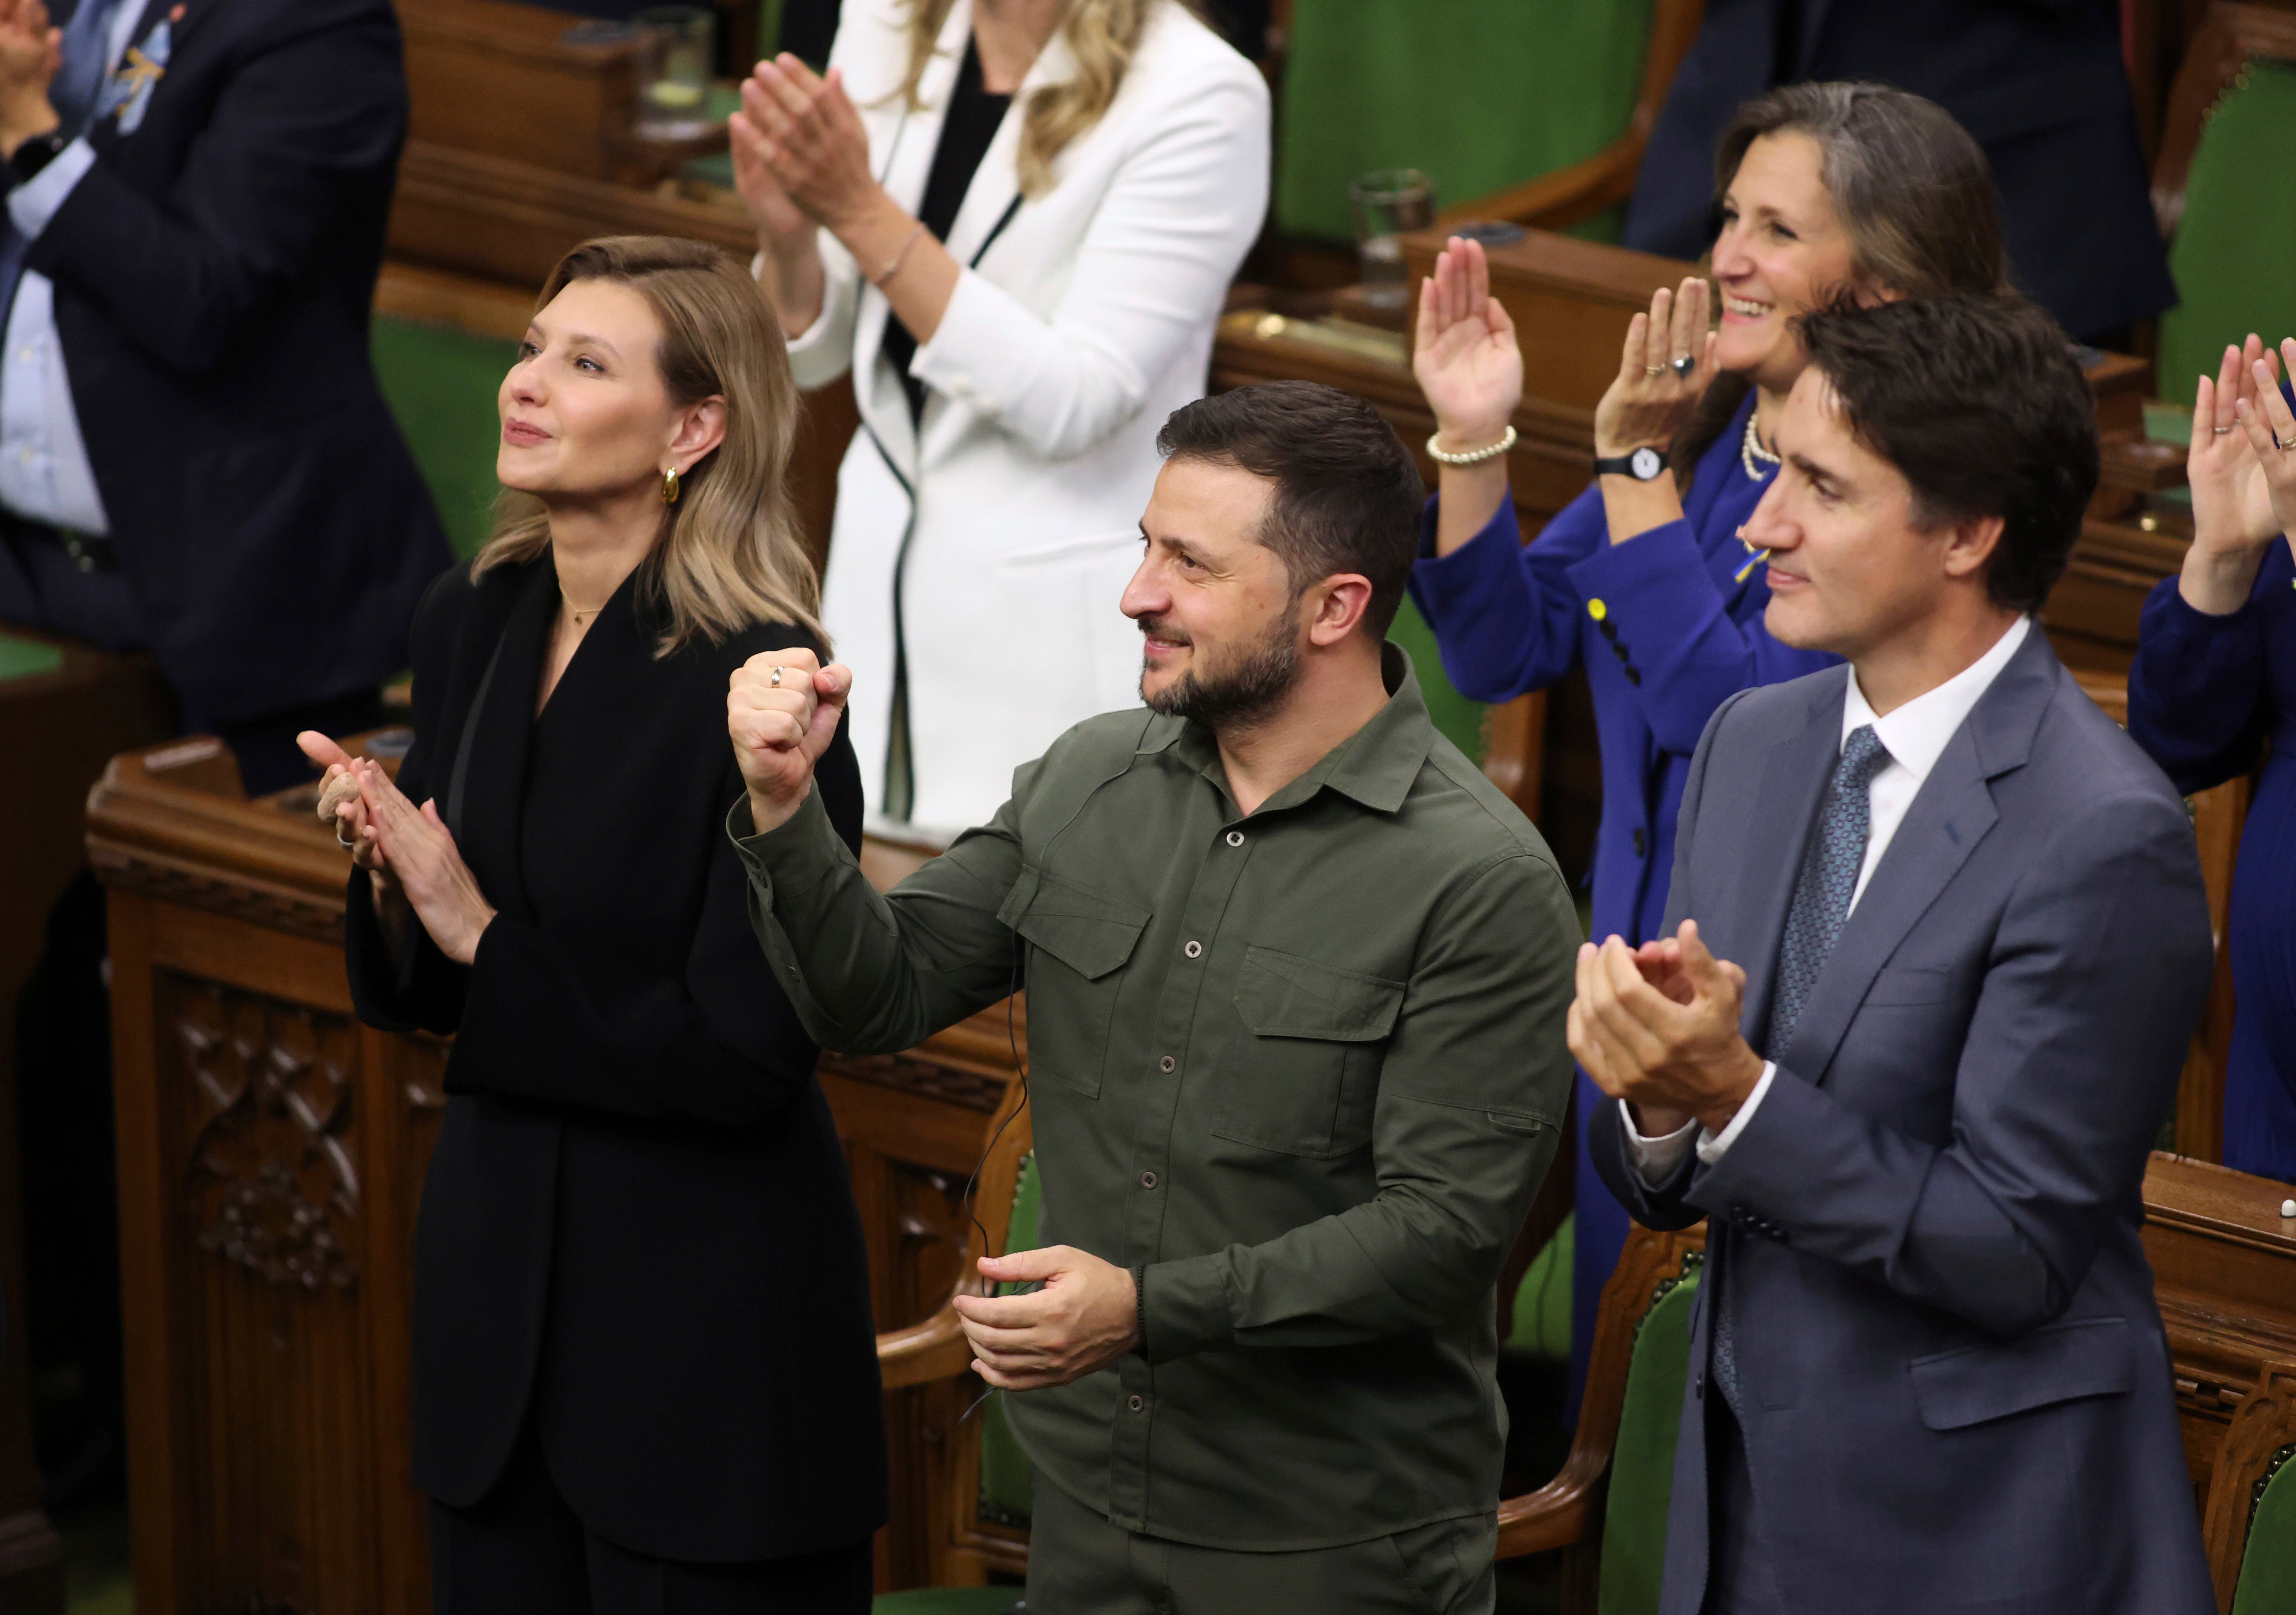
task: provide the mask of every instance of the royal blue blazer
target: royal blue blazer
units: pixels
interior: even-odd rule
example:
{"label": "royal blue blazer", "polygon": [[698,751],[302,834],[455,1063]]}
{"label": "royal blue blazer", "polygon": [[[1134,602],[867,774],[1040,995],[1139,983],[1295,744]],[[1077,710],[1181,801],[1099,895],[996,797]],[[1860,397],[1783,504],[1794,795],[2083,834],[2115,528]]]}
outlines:
{"label": "royal blue blazer", "polygon": [[1685,501],[1685,517],[1612,545],[1599,487],[1590,487],[1524,546],[1510,500],[1468,545],[1443,558],[1432,553],[1438,500],[1428,501],[1409,593],[1436,635],[1445,671],[1456,687],[1474,700],[1497,703],[1555,683],[1583,661],[1592,691],[1601,754],[1602,811],[1591,873],[1593,932],[1598,940],[1615,932],[1633,945],[1657,934],[1664,910],[1678,812],[1690,760],[1708,721],[1726,698],[1751,686],[1783,682],[1833,664],[1838,658],[1781,644],[1761,621],[1769,596],[1763,569],[1738,535],[1775,473],[1766,463],[1759,481],[1746,477],[1740,447],[1752,398],[1702,458]]}
{"label": "royal blue blazer", "polygon": [[2235,1013],[2226,1079],[2223,1163],[2260,1176],[2296,1183],[2296,566],[2287,542],[2272,542],[2247,603],[2220,617],[2201,613],[2181,599],[2174,576],[2156,585],[2142,614],[2138,651],[2129,676],[2128,731],[2183,792],[2199,791],[2263,766],[2245,824],[2230,897],[2228,926]]}

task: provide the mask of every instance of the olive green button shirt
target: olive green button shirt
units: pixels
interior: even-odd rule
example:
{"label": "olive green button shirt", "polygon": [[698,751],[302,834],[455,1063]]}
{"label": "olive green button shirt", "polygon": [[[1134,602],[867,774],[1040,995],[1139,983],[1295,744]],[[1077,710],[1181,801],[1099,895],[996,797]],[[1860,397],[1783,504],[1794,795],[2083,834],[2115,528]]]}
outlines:
{"label": "olive green button shirt", "polygon": [[1431,723],[1406,657],[1390,644],[1382,664],[1391,699],[1363,728],[1247,817],[1235,809],[1212,735],[1199,726],[1134,709],[1083,722],[1015,775],[1013,795],[994,818],[882,898],[868,885],[814,799],[779,831],[752,837],[745,802],[728,819],[751,880],[754,925],[808,1030],[826,1047],[857,1053],[899,1051],[1027,985],[1030,1099],[1044,1197],[1041,1239],[1144,1271],[1144,1340],[1136,1355],[1068,1386],[1007,1396],[1009,1419],[1042,1476],[1125,1529],[1182,1542],[1249,1551],[1326,1547],[1493,1508],[1505,1418],[1496,1381],[1495,1280],[1555,1147],[1572,1070],[1562,1029],[1580,931],[1566,886],[1537,830]]}

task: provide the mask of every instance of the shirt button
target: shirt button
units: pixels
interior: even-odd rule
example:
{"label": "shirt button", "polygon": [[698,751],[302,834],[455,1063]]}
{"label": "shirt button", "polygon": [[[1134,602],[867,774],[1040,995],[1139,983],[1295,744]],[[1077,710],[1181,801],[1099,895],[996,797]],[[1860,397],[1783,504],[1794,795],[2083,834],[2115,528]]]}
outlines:
{"label": "shirt button", "polygon": [[1644,830],[1637,826],[1632,832],[1632,842],[1635,854],[1639,857],[1646,854],[1646,837]]}
{"label": "shirt button", "polygon": [[1244,841],[1244,835],[1239,831],[1230,831],[1226,837],[1226,843],[1232,848],[1241,847]]}
{"label": "shirt button", "polygon": [[1159,1064],[1161,1070],[1168,1073],[1175,1070],[1177,1062],[1174,1057],[1168,1054],[1160,1058]]}
{"label": "shirt button", "polygon": [[1629,654],[1628,649],[1613,638],[1611,646],[1618,659],[1623,662],[1628,660]]}
{"label": "shirt button", "polygon": [[1587,608],[1590,618],[1598,622],[1603,620],[1607,615],[1607,607],[1603,600],[1598,598],[1588,601]]}
{"label": "shirt button", "polygon": [[1128,1400],[1128,1406],[1130,1411],[1136,1413],[1141,1412],[1144,1406],[1144,1399],[1140,1396],[1136,1394],[1129,1397]]}
{"label": "shirt button", "polygon": [[1143,1173],[1141,1179],[1141,1184],[1144,1189],[1153,1190],[1158,1183],[1157,1176],[1152,1170]]}
{"label": "shirt button", "polygon": [[1186,956],[1192,960],[1200,957],[1203,950],[1200,941],[1192,939],[1186,943],[1184,950]]}
{"label": "shirt button", "polygon": [[1624,669],[1624,676],[1631,685],[1638,686],[1642,681],[1642,676],[1636,668],[1629,666]]}

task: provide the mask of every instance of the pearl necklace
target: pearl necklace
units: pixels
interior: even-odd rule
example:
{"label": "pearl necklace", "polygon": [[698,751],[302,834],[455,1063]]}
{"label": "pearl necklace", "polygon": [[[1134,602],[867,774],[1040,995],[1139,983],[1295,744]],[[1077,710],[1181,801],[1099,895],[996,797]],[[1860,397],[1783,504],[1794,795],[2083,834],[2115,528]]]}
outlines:
{"label": "pearl necklace", "polygon": [[1750,413],[1742,445],[1742,465],[1750,480],[1759,482],[1765,476],[1761,465],[1776,466],[1782,463],[1779,455],[1762,447],[1756,430],[1756,416]]}

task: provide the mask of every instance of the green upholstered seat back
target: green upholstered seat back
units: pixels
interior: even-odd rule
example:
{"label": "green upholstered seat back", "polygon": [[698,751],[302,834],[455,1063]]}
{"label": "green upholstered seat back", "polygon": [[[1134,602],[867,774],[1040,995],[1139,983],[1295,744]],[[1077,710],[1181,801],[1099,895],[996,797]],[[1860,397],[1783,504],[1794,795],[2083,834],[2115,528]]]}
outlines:
{"label": "green upholstered seat back", "polygon": [[878,1595],[873,1601],[873,1615],[1007,1615],[1022,1595],[1020,1587],[1006,1586],[927,1588]]}
{"label": "green upholstered seat back", "polygon": [[2276,1469],[2269,1472],[2259,1488],[2232,1608],[2232,1615],[2286,1615],[2296,1609],[2296,1443],[2276,1454]]}
{"label": "green upholstered seat back", "polygon": [[[1004,1417],[1002,1397],[990,1397],[975,1416],[981,1421],[980,1512],[981,1518],[1010,1526],[1026,1527],[1029,1522],[1033,1496],[1033,1470]],[[1004,1250],[1009,1254],[1037,1248],[1042,1204],[1041,1183],[1033,1152],[1024,1159],[1018,1176]]]}
{"label": "green upholstered seat back", "polygon": [[57,671],[62,665],[62,652],[58,647],[29,638],[0,632],[0,682]]}
{"label": "green upholstered seat back", "polygon": [[2296,68],[2259,60],[2222,97],[2202,135],[2188,176],[2185,206],[2169,255],[2181,301],[2162,317],[2158,381],[2161,396],[2190,404],[2199,375],[2216,373],[2223,347],[2256,331],[2270,344],[2296,332],[2296,279],[2288,270],[2296,261],[2296,166],[2286,161],[2289,132],[2296,127]]}
{"label": "green upholstered seat back", "polygon": [[1600,1571],[1600,1615],[1655,1615],[1659,1602],[1673,1467],[1690,1355],[1689,1318],[1699,1276],[1695,1267],[1656,1300],[1642,1320],[1630,1360],[1624,1405],[1609,1477]]}
{"label": "green upholstered seat back", "polygon": [[377,316],[371,324],[371,354],[382,390],[441,515],[452,549],[459,559],[474,554],[490,531],[491,505],[499,488],[494,476],[499,435],[497,390],[516,353],[516,343],[390,316]]}
{"label": "green upholstered seat back", "polygon": [[1344,4],[1300,4],[1293,12],[1281,105],[1275,211],[1285,233],[1338,241],[1353,239],[1347,185],[1368,169],[1398,166],[1417,168],[1433,177],[1439,207],[1462,202],[1591,157],[1627,129],[1645,56],[1652,0],[1454,0],[1435,6],[1420,0],[1349,0]]}
{"label": "green upholstered seat back", "polygon": [[1501,1347],[1506,1352],[1554,1360],[1567,1360],[1570,1356],[1575,1232],[1575,1215],[1565,1218],[1532,1262],[1515,1293],[1510,1329]]}

